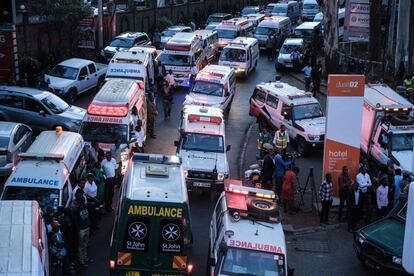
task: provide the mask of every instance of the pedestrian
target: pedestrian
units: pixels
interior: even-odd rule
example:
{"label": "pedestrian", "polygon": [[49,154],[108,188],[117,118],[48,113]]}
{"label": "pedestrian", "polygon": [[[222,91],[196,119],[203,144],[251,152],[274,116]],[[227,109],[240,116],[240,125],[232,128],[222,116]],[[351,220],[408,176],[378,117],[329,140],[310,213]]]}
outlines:
{"label": "pedestrian", "polygon": [[155,127],[156,117],[158,114],[158,110],[157,112],[154,100],[154,97],[152,93],[149,93],[149,95],[147,105],[147,130],[151,138],[156,138],[155,131]]}
{"label": "pedestrian", "polygon": [[84,187],[84,192],[87,198],[87,205],[91,223],[92,229],[95,230],[99,229],[98,226],[98,216],[96,212],[96,207],[100,206],[99,205],[99,202],[97,198],[97,186],[94,180],[95,176],[91,173],[90,172],[87,176],[87,180]]}
{"label": "pedestrian", "polygon": [[358,185],[354,184],[352,188],[353,189],[348,192],[347,205],[347,221],[348,231],[350,232],[354,231],[357,225],[358,221],[360,217],[360,191],[358,187]]}
{"label": "pedestrian", "polygon": [[279,149],[286,149],[289,143],[290,142],[288,133],[286,129],[285,125],[281,124],[280,129],[275,132],[275,135],[273,140],[273,144]]}
{"label": "pedestrian", "polygon": [[135,149],[137,152],[142,153],[144,152],[144,137],[145,135],[144,130],[142,126],[142,121],[140,120],[139,119],[138,124],[135,128],[134,133],[133,131],[133,136],[136,140]]}
{"label": "pedestrian", "polygon": [[82,191],[78,191],[75,195],[76,200],[75,211],[75,226],[77,230],[78,238],[78,261],[81,266],[87,267],[89,262],[87,250],[89,241],[90,221],[88,209],[83,199]]}
{"label": "pedestrian", "polygon": [[265,189],[271,190],[272,188],[272,182],[274,170],[275,165],[273,160],[274,156],[274,148],[271,144],[267,143],[266,142],[263,146],[266,150],[266,154],[263,160],[263,163],[260,175],[261,185],[262,183],[262,188]]}
{"label": "pedestrian", "polygon": [[325,175],[325,179],[321,185],[319,191],[319,195],[321,203],[320,223],[323,224],[328,224],[329,222],[329,214],[332,203],[332,193],[333,191],[332,176],[329,172]]}
{"label": "pedestrian", "polygon": [[394,183],[395,171],[394,164],[392,160],[388,160],[387,163],[387,172],[386,170],[388,189],[388,208],[392,208],[394,205]]}
{"label": "pedestrian", "polygon": [[156,28],[154,33],[153,36],[153,45],[157,48],[159,48],[161,40],[161,34],[157,28]]}
{"label": "pedestrian", "polygon": [[122,163],[121,156],[124,149],[125,148],[121,148],[121,142],[118,138],[115,142],[115,144],[110,147],[111,154],[112,156],[115,160],[117,164],[116,177],[116,181],[115,185],[119,187],[122,181]]}
{"label": "pedestrian", "polygon": [[319,92],[320,94],[320,86],[322,70],[322,66],[320,62],[318,64],[313,67],[311,73],[313,88],[313,95],[316,97]]}
{"label": "pedestrian", "polygon": [[376,193],[376,202],[378,210],[379,218],[385,217],[387,213],[389,201],[388,200],[388,193],[389,191],[388,182],[387,178],[383,177],[380,181],[380,186],[377,188]]}
{"label": "pedestrian", "polygon": [[306,46],[303,52],[302,59],[303,64],[309,64],[310,60],[311,50],[309,45],[307,46]]}
{"label": "pedestrian", "polygon": [[131,110],[132,120],[133,126],[135,129],[135,125],[136,126],[139,119],[139,116],[138,111],[136,107],[137,106],[133,106]]}
{"label": "pedestrian", "polygon": [[282,187],[281,196],[284,206],[284,212],[292,215],[295,214],[293,209],[294,197],[294,187],[297,176],[299,172],[299,168],[295,166],[292,170],[288,170],[285,172],[284,179]]}
{"label": "pedestrian", "polygon": [[171,112],[171,107],[173,96],[173,91],[175,84],[175,80],[171,70],[168,71],[170,72],[166,75],[165,80],[166,78],[166,84],[163,95],[163,101],[164,115],[164,119],[166,120],[170,118]]}
{"label": "pedestrian", "polygon": [[50,259],[50,269],[51,267],[50,275],[55,276],[62,276],[63,274],[63,269],[64,257],[65,259],[67,253],[64,245],[63,241],[59,241],[58,235],[54,232],[50,232],[48,236],[48,251]]}
{"label": "pedestrian", "polygon": [[[358,187],[360,191],[360,197],[361,215],[362,217],[368,213],[369,212],[368,208],[369,198],[369,191],[372,185],[370,177],[368,173],[367,174],[367,170],[366,166],[362,166],[359,170],[360,172],[357,174],[356,179]],[[366,207],[367,211],[364,211]]]}
{"label": "pedestrian", "polygon": [[117,166],[117,164],[114,158],[112,158],[111,152],[106,152],[106,158],[101,162],[101,166],[103,170],[106,177],[105,182],[105,208],[107,212],[111,212],[115,209],[112,208],[113,197],[114,193],[114,184]]}
{"label": "pedestrian", "polygon": [[318,53],[317,48],[316,48],[312,46],[311,49],[311,62],[310,64],[312,68],[315,66],[316,66],[317,62]]}
{"label": "pedestrian", "polygon": [[105,175],[101,167],[101,163],[97,162],[96,162],[92,171],[95,177],[95,182],[97,186],[97,199],[98,199],[100,203],[99,208],[102,210],[104,206],[103,205],[104,201],[105,189]]}
{"label": "pedestrian", "polygon": [[263,145],[267,143],[272,143],[273,138],[271,134],[268,131],[266,127],[263,127],[260,131],[257,140],[257,147],[259,151],[259,158],[261,161],[264,157],[266,153],[266,149],[264,149]]}
{"label": "pedestrian", "polygon": [[269,34],[266,41],[266,45],[267,57],[269,61],[273,61],[273,49],[272,51],[273,47],[272,49],[273,43],[272,36]]}
{"label": "pedestrian", "polygon": [[[76,185],[73,190],[72,193],[74,195],[76,194],[79,189],[80,191],[81,189],[82,193],[85,185],[85,180],[86,179],[82,178],[78,180]],[[87,203],[87,199],[86,196],[83,195],[85,205]],[[76,201],[72,201],[72,206],[76,205]]]}
{"label": "pedestrian", "polygon": [[104,152],[99,146],[96,140],[91,142],[91,147],[89,148],[89,152],[88,163],[92,164],[96,162],[101,162],[104,156]]}
{"label": "pedestrian", "polygon": [[305,80],[305,91],[310,91],[310,87],[312,79],[311,75],[312,69],[312,67],[308,64],[310,63],[306,63],[302,70],[303,74],[304,72]]}
{"label": "pedestrian", "polygon": [[157,93],[159,97],[163,92],[163,83],[165,72],[165,68],[162,63],[160,59],[158,62],[157,69],[156,80],[157,78]]}
{"label": "pedestrian", "polygon": [[272,38],[272,60],[276,60],[277,58],[277,53],[279,48],[278,47],[278,41],[279,43],[278,37],[280,34],[278,35],[275,33]]}
{"label": "pedestrian", "polygon": [[402,172],[400,168],[398,168],[395,170],[394,183],[394,203],[395,205],[398,201],[401,194],[401,184],[403,179]]}
{"label": "pedestrian", "polygon": [[286,160],[288,161],[283,160],[284,149],[282,148],[277,148],[277,153],[274,158],[274,175],[275,179],[274,184],[275,182],[275,186],[273,189],[278,196],[280,196],[282,186],[284,182],[284,179],[285,171],[293,162],[293,160]]}
{"label": "pedestrian", "polygon": [[63,215],[60,221],[60,227],[63,237],[64,242],[65,240],[65,247],[67,251],[67,256],[64,260],[63,268],[65,275],[71,274],[74,269],[76,259],[77,245],[77,234],[74,223],[73,208],[63,208]]}
{"label": "pedestrian", "polygon": [[301,55],[297,48],[294,48],[290,55],[290,57],[292,61],[293,65],[293,69],[294,71],[298,71],[300,68],[300,61]]}
{"label": "pedestrian", "polygon": [[349,170],[347,166],[343,166],[342,168],[342,173],[339,175],[338,179],[339,193],[339,197],[340,201],[338,213],[338,221],[342,221],[342,212],[345,202],[348,209],[348,202],[347,202],[349,190],[352,183],[351,179],[349,175]]}

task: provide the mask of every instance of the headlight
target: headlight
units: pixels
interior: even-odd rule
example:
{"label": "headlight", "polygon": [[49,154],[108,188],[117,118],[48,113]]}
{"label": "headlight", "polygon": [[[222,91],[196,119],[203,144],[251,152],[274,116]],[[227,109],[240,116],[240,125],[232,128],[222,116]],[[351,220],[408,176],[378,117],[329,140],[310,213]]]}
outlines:
{"label": "headlight", "polygon": [[401,265],[402,263],[402,258],[400,257],[393,256],[392,261],[394,263]]}
{"label": "headlight", "polygon": [[102,48],[101,53],[102,54],[100,55],[105,56],[105,52]]}
{"label": "headlight", "polygon": [[320,138],[320,136],[318,135],[308,134],[309,141],[310,140],[319,140]]}
{"label": "headlight", "polygon": [[184,177],[187,178],[188,176],[188,172],[189,171],[185,170],[182,172],[184,173]]}
{"label": "headlight", "polygon": [[358,235],[358,241],[361,245],[362,244],[365,242],[366,238],[360,233]]}
{"label": "headlight", "polygon": [[217,178],[218,181],[223,181],[225,177],[224,173],[218,173]]}

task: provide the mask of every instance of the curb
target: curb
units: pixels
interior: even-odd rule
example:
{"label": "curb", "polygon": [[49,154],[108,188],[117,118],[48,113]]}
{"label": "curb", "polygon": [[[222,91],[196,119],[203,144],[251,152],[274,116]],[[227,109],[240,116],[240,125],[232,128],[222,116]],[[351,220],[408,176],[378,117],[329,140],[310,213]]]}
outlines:
{"label": "curb", "polygon": [[244,175],[243,168],[245,165],[246,150],[247,150],[248,143],[253,127],[255,122],[253,119],[246,129],[245,134],[245,135],[240,153],[239,158],[239,179],[242,180],[244,179]]}
{"label": "curb", "polygon": [[[287,74],[291,77],[300,82],[304,84],[305,83],[303,79],[301,78],[300,78],[294,74],[289,72]],[[323,82],[321,82],[320,86],[327,88],[327,84]],[[325,95],[327,94],[321,91],[320,92],[321,94]]]}

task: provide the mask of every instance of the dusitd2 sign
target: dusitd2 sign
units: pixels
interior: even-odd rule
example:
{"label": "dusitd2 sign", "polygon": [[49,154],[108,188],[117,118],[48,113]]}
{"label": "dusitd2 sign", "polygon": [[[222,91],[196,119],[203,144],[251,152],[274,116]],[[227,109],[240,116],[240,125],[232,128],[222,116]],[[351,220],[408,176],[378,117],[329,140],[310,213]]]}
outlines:
{"label": "dusitd2 sign", "polygon": [[362,113],[365,82],[365,77],[362,75],[329,75],[328,80],[327,111],[326,138],[325,136],[323,169],[324,175],[329,172],[333,175],[334,195],[338,196],[339,192],[338,185],[338,177],[342,171],[343,166],[348,166],[351,179],[355,179],[358,169],[360,157],[360,141],[362,122]]}

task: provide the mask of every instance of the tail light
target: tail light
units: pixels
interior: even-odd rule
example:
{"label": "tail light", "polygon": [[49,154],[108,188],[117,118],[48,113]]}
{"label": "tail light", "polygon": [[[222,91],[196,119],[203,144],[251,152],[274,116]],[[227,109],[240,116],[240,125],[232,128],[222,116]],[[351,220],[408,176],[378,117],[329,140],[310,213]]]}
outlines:
{"label": "tail light", "polygon": [[110,260],[109,262],[109,266],[110,270],[114,270],[115,268],[115,264],[116,264],[114,260]]}
{"label": "tail light", "polygon": [[193,266],[192,264],[188,264],[187,267],[187,276],[193,275],[192,274]]}

